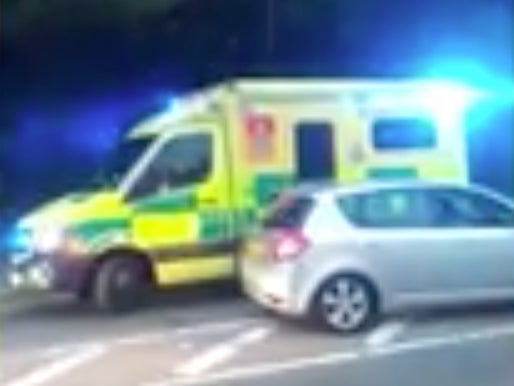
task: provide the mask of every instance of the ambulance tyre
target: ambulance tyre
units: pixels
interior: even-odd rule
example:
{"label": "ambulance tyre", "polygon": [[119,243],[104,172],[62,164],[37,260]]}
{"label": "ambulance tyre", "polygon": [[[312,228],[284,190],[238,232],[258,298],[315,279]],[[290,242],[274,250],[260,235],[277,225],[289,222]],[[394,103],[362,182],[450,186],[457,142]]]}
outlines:
{"label": "ambulance tyre", "polygon": [[88,303],[91,299],[91,293],[87,287],[85,285],[84,287],[79,289],[74,293],[76,301],[79,303],[84,303],[84,304]]}
{"label": "ambulance tyre", "polygon": [[144,259],[133,256],[114,255],[106,259],[99,265],[94,278],[92,292],[92,299],[96,308],[101,311],[118,313],[132,311],[140,308],[147,302],[151,287],[151,280],[148,274],[148,267]]}

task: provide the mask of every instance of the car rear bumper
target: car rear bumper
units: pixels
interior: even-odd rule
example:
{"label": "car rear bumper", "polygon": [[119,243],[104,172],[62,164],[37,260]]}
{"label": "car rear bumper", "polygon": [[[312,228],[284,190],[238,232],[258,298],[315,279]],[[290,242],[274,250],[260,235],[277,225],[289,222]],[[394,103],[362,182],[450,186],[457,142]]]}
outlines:
{"label": "car rear bumper", "polygon": [[293,294],[292,288],[292,268],[287,264],[283,264],[272,269],[261,269],[251,264],[242,264],[241,275],[243,290],[247,296],[263,307],[278,313],[292,317],[298,317],[302,315],[301,311],[296,305],[297,303]]}

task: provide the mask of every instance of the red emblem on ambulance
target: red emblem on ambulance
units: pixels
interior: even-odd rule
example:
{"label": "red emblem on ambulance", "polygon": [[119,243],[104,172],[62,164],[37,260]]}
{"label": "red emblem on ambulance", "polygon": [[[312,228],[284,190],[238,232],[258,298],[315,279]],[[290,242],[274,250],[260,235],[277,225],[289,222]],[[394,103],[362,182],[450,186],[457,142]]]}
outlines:
{"label": "red emblem on ambulance", "polygon": [[275,129],[272,117],[268,115],[258,114],[249,114],[246,119],[246,134],[248,154],[248,158],[253,162],[268,162],[273,159],[274,153],[274,149]]}

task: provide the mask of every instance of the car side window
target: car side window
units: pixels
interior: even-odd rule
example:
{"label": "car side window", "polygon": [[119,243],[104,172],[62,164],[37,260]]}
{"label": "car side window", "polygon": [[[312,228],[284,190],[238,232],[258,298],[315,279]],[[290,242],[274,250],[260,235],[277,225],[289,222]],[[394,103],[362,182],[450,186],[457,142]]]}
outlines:
{"label": "car side window", "polygon": [[514,210],[502,202],[494,198],[481,193],[457,189],[444,189],[431,194],[435,216],[435,225],[442,227],[457,227],[461,226],[482,227],[509,227],[514,226]]}
{"label": "car side window", "polygon": [[366,193],[344,197],[339,200],[339,204],[345,215],[349,220],[359,226],[375,228],[417,228],[430,226],[431,220],[430,209],[422,193],[412,189],[389,189],[370,193]]}

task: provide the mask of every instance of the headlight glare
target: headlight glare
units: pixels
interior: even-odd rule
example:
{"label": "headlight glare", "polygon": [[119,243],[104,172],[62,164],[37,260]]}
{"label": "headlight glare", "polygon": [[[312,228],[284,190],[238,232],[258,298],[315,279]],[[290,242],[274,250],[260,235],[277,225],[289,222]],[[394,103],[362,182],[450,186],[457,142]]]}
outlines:
{"label": "headlight glare", "polygon": [[65,238],[65,234],[62,229],[49,227],[34,232],[34,236],[33,240],[35,249],[39,252],[46,253],[52,252],[60,248]]}

